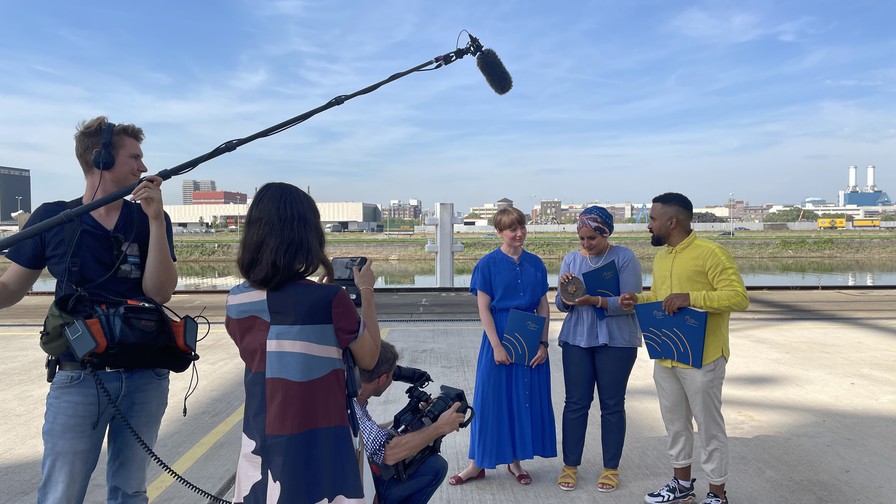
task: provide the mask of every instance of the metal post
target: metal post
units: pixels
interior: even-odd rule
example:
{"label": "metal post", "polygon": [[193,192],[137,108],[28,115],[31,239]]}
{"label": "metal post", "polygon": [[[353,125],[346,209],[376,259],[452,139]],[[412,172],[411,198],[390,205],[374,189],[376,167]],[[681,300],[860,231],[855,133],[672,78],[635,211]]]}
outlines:
{"label": "metal post", "polygon": [[731,230],[731,235],[734,236],[734,197],[732,191],[729,195],[729,218]]}
{"label": "metal post", "polygon": [[237,196],[237,200],[236,219],[236,223],[237,237],[239,241],[240,235],[240,228],[239,224],[240,216],[240,211],[239,207],[241,203],[240,202],[240,198],[241,197]]}
{"label": "metal post", "polygon": [[427,243],[424,251],[436,254],[436,273],[437,287],[454,287],[454,252],[463,252],[464,248],[459,239],[455,244],[454,237],[453,224],[462,224],[463,220],[454,217],[454,203],[437,203],[436,211],[437,215],[426,219],[424,224],[436,226],[436,243]]}

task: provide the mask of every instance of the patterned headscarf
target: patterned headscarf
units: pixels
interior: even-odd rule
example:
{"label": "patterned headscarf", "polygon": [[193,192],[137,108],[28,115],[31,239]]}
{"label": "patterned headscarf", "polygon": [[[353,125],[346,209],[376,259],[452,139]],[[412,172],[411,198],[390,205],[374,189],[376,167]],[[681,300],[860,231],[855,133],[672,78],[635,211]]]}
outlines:
{"label": "patterned headscarf", "polygon": [[613,216],[608,210],[600,206],[590,206],[581,212],[578,218],[577,230],[587,227],[591,229],[596,233],[604,237],[608,237],[612,234],[614,229]]}

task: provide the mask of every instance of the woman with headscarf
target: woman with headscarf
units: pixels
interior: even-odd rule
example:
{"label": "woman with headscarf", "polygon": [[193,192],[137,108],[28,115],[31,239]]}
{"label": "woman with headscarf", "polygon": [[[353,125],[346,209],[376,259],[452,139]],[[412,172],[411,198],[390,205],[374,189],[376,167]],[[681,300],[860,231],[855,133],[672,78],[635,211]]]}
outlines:
{"label": "woman with headscarf", "polygon": [[[562,419],[562,447],[564,466],[557,482],[561,489],[568,491],[576,489],[578,468],[582,458],[588,417],[596,386],[601,414],[601,439],[603,467],[597,482],[599,492],[612,492],[619,484],[619,466],[626,432],[625,397],[628,380],[642,340],[639,326],[635,314],[620,307],[618,298],[583,295],[568,303],[558,294],[555,301],[558,309],[567,313],[559,335],[565,386],[565,402]],[[562,261],[559,276],[559,289],[564,289],[574,276],[581,279],[586,272],[615,261],[620,285],[620,292],[640,292],[642,288],[641,266],[633,252],[625,247],[611,244],[608,240],[614,229],[613,215],[603,207],[592,206],[585,209],[578,218],[577,229],[581,249],[568,253]]]}

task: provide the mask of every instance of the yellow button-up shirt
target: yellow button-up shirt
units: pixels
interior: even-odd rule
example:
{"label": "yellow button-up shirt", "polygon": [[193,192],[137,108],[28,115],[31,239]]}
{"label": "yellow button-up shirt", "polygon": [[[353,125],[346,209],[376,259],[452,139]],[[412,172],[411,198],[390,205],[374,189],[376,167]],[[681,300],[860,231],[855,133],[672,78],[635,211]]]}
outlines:
{"label": "yellow button-up shirt", "polygon": [[[727,359],[730,353],[729,342],[729,315],[731,311],[742,311],[748,308],[749,300],[744,283],[731,253],[724,247],[713,241],[698,237],[693,230],[686,239],[674,247],[668,246],[656,255],[653,264],[653,281],[649,292],[638,295],[637,303],[661,301],[672,293],[689,293],[691,307],[706,310],[708,314],[703,359],[704,365],[712,362],[722,355]],[[684,364],[668,359],[662,359],[658,362],[664,366],[690,367]]]}

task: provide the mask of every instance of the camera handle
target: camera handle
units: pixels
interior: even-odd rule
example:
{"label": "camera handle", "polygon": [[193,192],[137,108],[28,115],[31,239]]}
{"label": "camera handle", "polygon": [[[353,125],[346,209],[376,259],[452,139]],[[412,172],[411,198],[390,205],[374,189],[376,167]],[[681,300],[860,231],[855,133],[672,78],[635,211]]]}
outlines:
{"label": "camera handle", "polygon": [[465,420],[459,424],[459,428],[465,428],[470,425],[475,414],[473,407],[468,405],[463,411],[458,410],[465,414],[469,411],[469,416]]}

